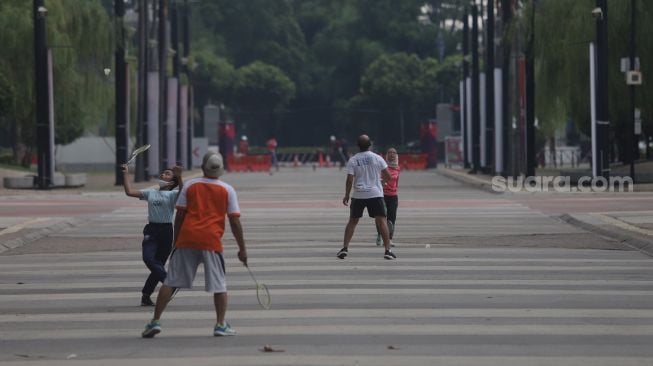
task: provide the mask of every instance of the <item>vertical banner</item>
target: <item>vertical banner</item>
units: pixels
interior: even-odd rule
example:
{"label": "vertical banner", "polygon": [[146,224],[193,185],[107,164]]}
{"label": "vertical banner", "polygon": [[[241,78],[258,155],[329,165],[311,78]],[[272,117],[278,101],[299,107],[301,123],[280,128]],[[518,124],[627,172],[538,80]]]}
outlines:
{"label": "vertical banner", "polygon": [[167,121],[166,140],[167,148],[166,155],[168,164],[170,167],[176,165],[177,161],[176,155],[177,149],[177,130],[178,124],[177,117],[178,119],[177,108],[178,100],[177,96],[178,90],[178,78],[168,78],[167,83]]}
{"label": "vertical banner", "polygon": [[148,154],[148,174],[151,176],[158,176],[159,172],[159,93],[157,92],[159,89],[159,73],[155,71],[147,73],[147,87],[149,91],[147,95],[147,117],[148,122],[147,127],[147,140],[143,143],[149,143],[152,147],[145,152]]}
{"label": "vertical banner", "polygon": [[450,169],[452,165],[457,164],[463,165],[464,163],[462,153],[463,149],[461,148],[462,140],[461,136],[445,136],[445,166]]}
{"label": "vertical banner", "polygon": [[488,160],[486,148],[487,144],[487,135],[486,131],[487,127],[486,108],[486,77],[485,73],[480,73],[479,78],[480,118],[480,127],[478,132],[480,137],[480,167],[487,167],[487,162]]}
{"label": "vertical banner", "polygon": [[494,151],[495,159],[495,171],[499,174],[503,173],[504,169],[503,164],[503,110],[503,99],[502,68],[494,68],[494,78],[495,82],[494,86],[495,122],[494,135],[495,147]]}
{"label": "vertical banner", "polygon": [[468,160],[471,164],[472,160],[472,145],[473,147],[472,138],[472,123],[471,112],[472,108],[471,103],[472,105],[471,97],[472,93],[471,88],[471,79],[469,76],[466,81],[466,114],[465,112],[466,118],[466,126],[467,142],[468,142],[466,147],[467,151]]}
{"label": "vertical banner", "polygon": [[519,139],[518,144],[518,149],[517,162],[520,173],[525,173],[526,143],[526,64],[524,56],[517,59],[517,68],[518,73],[517,77],[518,89],[519,113],[518,124],[518,135]]}
{"label": "vertical banner", "polygon": [[596,114],[596,51],[594,43],[590,43],[589,48],[590,79],[590,97],[591,119],[591,146],[592,168],[592,173],[593,177],[598,177],[599,173],[599,168],[597,164],[597,158],[598,154],[597,147],[597,138],[596,123],[597,119]]}
{"label": "vertical banner", "polygon": [[464,139],[466,127],[465,124],[466,118],[465,120],[466,109],[465,94],[464,81],[459,81],[459,99],[460,107],[459,111],[460,115],[459,119],[460,121],[460,137],[461,137],[459,146],[460,148],[460,153],[462,157],[465,148]]}
{"label": "vertical banner", "polygon": [[181,85],[179,89],[179,99],[180,103],[179,106],[180,140],[180,147],[179,145],[181,160],[181,165],[186,169],[191,169],[187,162],[188,162],[188,85]]}
{"label": "vertical banner", "polygon": [[48,170],[46,174],[50,179],[50,184],[54,186],[55,158],[55,150],[54,152],[55,145],[54,141],[55,139],[54,122],[55,118],[54,103],[53,76],[53,60],[52,49],[47,49],[47,63],[48,73],[47,78],[49,94],[48,99],[48,104],[49,116],[48,120],[49,140],[48,144],[49,156],[49,162],[47,168]]}

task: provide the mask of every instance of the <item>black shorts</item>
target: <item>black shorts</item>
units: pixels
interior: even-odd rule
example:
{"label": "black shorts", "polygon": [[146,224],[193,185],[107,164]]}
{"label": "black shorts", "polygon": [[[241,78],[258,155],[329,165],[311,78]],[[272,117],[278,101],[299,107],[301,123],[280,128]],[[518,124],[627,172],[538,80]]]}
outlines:
{"label": "black shorts", "polygon": [[350,208],[350,218],[361,218],[363,214],[364,209],[367,208],[368,213],[370,217],[374,218],[379,216],[386,217],[386,210],[385,203],[383,197],[374,197],[376,198],[362,199],[358,199],[352,198]]}

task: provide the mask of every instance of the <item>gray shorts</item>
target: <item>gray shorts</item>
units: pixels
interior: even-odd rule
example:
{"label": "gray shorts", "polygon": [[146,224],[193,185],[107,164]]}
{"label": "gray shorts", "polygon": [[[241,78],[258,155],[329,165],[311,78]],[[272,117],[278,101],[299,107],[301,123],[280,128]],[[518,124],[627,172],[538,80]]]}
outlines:
{"label": "gray shorts", "polygon": [[204,264],[205,291],[211,293],[222,293],[227,292],[225,263],[222,254],[218,252],[185,248],[176,248],[172,253],[169,260],[168,271],[164,284],[171,287],[178,288],[191,288],[200,262]]}

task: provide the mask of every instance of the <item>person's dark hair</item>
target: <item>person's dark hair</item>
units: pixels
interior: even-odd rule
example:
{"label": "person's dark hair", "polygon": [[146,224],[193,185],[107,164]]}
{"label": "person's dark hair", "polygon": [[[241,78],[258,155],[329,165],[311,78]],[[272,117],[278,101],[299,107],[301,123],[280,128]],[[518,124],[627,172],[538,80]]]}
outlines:
{"label": "person's dark hair", "polygon": [[[173,175],[172,182],[174,183],[166,187],[166,190],[172,191],[173,190],[179,186],[179,181],[178,177]],[[167,170],[174,173],[174,170],[171,168],[167,168],[169,169],[164,169],[165,172]]]}
{"label": "person's dark hair", "polygon": [[371,145],[371,142],[370,138],[366,135],[362,135],[358,137],[357,144],[361,152],[368,151]]}

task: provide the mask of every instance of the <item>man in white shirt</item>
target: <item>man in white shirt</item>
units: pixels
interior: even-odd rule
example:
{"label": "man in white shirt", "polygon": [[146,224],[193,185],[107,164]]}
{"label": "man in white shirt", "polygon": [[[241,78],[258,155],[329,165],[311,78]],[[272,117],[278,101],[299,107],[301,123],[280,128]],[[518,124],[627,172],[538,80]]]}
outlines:
{"label": "man in white shirt", "polygon": [[357,142],[360,152],[353,156],[347,163],[347,170],[346,191],[343,201],[344,206],[349,206],[350,194],[353,185],[354,191],[351,196],[350,217],[345,230],[343,247],[337,254],[337,258],[344,259],[348,254],[348,247],[354,233],[357,224],[366,207],[369,215],[374,218],[383,238],[385,250],[384,258],[390,260],[396,259],[395,254],[391,251],[388,228],[386,218],[386,209],[383,197],[383,182],[390,179],[387,164],[383,158],[369,150],[371,146],[371,139],[366,135],[361,135]]}

